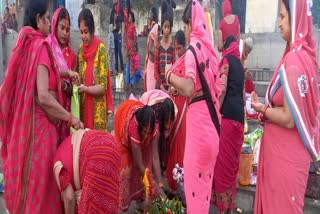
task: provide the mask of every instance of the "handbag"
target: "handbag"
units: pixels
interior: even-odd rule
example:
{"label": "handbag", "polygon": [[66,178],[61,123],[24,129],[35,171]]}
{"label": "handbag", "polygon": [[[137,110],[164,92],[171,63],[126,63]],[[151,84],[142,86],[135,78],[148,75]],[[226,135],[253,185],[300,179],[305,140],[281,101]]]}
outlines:
{"label": "handbag", "polygon": [[320,161],[315,161],[317,162],[312,162],[310,166],[309,177],[308,175],[307,185],[306,189],[305,196],[316,199],[320,199]]}

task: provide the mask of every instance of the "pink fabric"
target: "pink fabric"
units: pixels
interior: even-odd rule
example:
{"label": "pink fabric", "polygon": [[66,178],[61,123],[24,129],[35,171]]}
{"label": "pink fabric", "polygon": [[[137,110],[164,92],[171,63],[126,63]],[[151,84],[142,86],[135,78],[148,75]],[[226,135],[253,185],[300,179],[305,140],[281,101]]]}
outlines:
{"label": "pink fabric", "polygon": [[[211,119],[206,102],[204,100],[192,104],[188,107],[186,123],[187,125],[186,130],[187,130],[185,150],[184,161],[184,184],[187,207],[187,213],[208,213],[211,194],[214,167],[219,148],[219,138],[214,125]],[[215,104],[216,111],[220,121],[219,106],[217,98],[221,94],[220,83],[218,80],[218,59],[214,50],[210,32],[205,15],[204,11],[198,1],[194,0],[192,3],[192,24],[191,29],[192,31],[190,36],[191,44],[194,47],[199,63],[206,65],[203,73],[209,86],[211,95]],[[185,65],[186,69],[186,78],[191,78],[195,84],[194,94],[201,84],[199,80],[197,68],[195,62],[192,66],[188,66],[193,56],[189,49],[172,67],[173,73],[178,73]]]}
{"label": "pink fabric", "polygon": [[155,24],[150,32],[148,36],[147,45],[147,52],[145,60],[145,69],[146,67],[145,74],[145,91],[155,89],[156,85],[156,81],[154,76],[155,68],[154,62],[153,62],[150,60],[149,59],[148,52],[149,44],[152,40],[153,42],[153,46],[156,47],[158,46],[158,24]]}
{"label": "pink fabric", "polygon": [[58,83],[56,79],[56,72],[52,64],[52,59],[50,59],[48,51],[46,49],[42,48],[39,56],[38,63],[39,65],[43,65],[47,67],[48,71],[48,90],[58,91]]}
{"label": "pink fabric", "polygon": [[220,212],[229,210],[233,210],[235,208],[236,186],[237,176],[239,167],[240,155],[244,137],[244,126],[239,122],[229,119],[223,118],[221,122],[221,130],[219,146],[219,152],[216,163],[214,171],[213,191],[211,200],[214,205],[218,208]]}
{"label": "pink fabric", "polygon": [[145,92],[141,97],[140,100],[143,104],[151,106],[157,103],[161,102],[165,99],[168,98],[172,99],[169,94],[166,93],[161,90],[156,89]]}
{"label": "pink fabric", "polygon": [[[68,38],[68,42],[66,47],[62,49],[61,49],[58,41],[56,35],[57,34],[56,29],[58,23],[58,17],[61,11],[62,7],[61,7],[57,9],[53,15],[51,27],[51,33],[46,39],[48,42],[53,52],[54,57],[57,65],[60,71],[63,70],[73,70],[75,69],[76,61],[76,56],[72,49],[71,50],[70,42],[70,38]],[[67,137],[70,135],[70,129],[67,125],[67,121],[63,121],[61,125],[61,129],[60,136],[62,141]],[[63,107],[68,111],[72,110],[71,109],[71,102],[70,97],[69,97],[64,93],[62,94],[63,102]],[[64,77],[63,80],[69,83],[71,82],[69,77]]]}
{"label": "pink fabric", "polygon": [[[2,155],[4,179],[6,180],[5,193],[6,206],[10,213],[60,213],[61,211],[59,190],[55,183],[54,179],[53,170],[47,170],[53,168],[53,156],[57,146],[58,135],[55,127],[48,119],[41,107],[35,104],[36,86],[36,81],[38,62],[42,49],[46,49],[49,53],[49,57],[52,63],[54,62],[50,47],[41,33],[29,27],[23,27],[20,32],[17,39],[16,45],[12,52],[5,78],[0,91],[0,135],[2,142]],[[53,65],[58,86],[58,101],[61,102],[61,94],[59,81],[60,77],[54,63]]]}
{"label": "pink fabric", "polygon": [[229,0],[224,0],[222,4],[223,16],[225,17],[232,14],[232,9],[231,4]]}
{"label": "pink fabric", "polygon": [[316,159],[319,154],[319,134],[318,113],[319,109],[318,80],[318,67],[316,59],[316,45],[312,30],[312,19],[309,0],[292,0],[290,11],[291,19],[292,42],[291,47],[288,44],[282,59],[276,69],[266,94],[266,102],[269,107],[283,106],[285,98],[295,123],[295,128],[291,129],[287,129],[272,123],[267,123],[264,128],[264,132],[260,150],[259,164],[255,209],[256,213],[303,213],[304,196],[308,175],[308,171],[311,158]]}

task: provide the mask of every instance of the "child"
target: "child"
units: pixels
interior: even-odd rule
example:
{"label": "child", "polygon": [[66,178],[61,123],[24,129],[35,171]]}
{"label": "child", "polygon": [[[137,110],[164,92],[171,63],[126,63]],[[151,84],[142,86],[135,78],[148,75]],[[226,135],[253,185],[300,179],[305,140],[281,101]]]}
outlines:
{"label": "child", "polygon": [[113,28],[113,24],[109,24],[109,29],[107,41],[107,46],[109,58],[109,66],[110,74],[113,75],[115,74],[115,46],[114,41]]}

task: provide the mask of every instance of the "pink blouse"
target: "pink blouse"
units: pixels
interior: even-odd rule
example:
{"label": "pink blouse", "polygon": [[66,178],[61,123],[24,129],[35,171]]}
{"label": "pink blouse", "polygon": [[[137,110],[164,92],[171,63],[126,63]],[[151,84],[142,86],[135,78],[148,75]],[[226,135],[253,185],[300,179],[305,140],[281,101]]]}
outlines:
{"label": "pink blouse", "polygon": [[57,82],[55,73],[53,65],[48,53],[46,46],[42,46],[41,52],[40,53],[38,65],[43,65],[47,67],[48,71],[49,78],[48,79],[48,90],[50,90],[57,91],[58,89],[58,82]]}
{"label": "pink blouse", "polygon": [[193,95],[195,95],[197,91],[201,90],[202,89],[201,82],[197,73],[198,72],[197,70],[196,61],[194,56],[192,52],[191,51],[187,51],[186,53],[185,64],[185,75],[187,78],[191,78],[193,80],[195,87],[194,86],[194,91]]}

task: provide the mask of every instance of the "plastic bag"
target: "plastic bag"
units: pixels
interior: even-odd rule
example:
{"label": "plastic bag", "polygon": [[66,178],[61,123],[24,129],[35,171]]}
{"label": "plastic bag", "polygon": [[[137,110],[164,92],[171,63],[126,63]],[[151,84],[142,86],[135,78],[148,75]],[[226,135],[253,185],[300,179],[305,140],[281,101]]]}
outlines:
{"label": "plastic bag", "polygon": [[[71,97],[71,113],[74,117],[79,118],[80,118],[80,104],[78,90],[78,86],[74,85],[73,86],[73,93]],[[71,133],[74,133],[75,129],[71,127]]]}

